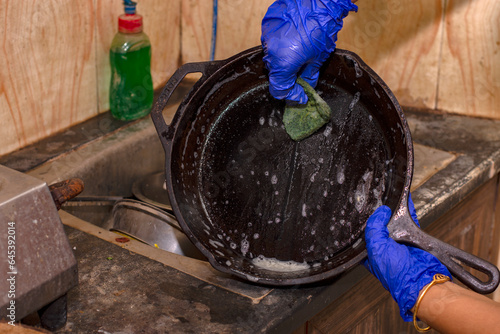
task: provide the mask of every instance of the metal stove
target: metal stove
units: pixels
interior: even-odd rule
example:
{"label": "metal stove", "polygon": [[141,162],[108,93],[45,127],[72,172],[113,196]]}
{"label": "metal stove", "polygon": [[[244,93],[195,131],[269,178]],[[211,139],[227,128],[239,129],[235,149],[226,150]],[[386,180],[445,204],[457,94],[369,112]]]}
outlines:
{"label": "metal stove", "polygon": [[47,184],[43,181],[0,165],[0,278],[0,318],[10,322],[16,322],[33,313],[38,311],[42,325],[50,330],[54,330],[64,325],[66,321],[66,294],[70,289],[78,284],[77,263],[58,214],[56,204]]}

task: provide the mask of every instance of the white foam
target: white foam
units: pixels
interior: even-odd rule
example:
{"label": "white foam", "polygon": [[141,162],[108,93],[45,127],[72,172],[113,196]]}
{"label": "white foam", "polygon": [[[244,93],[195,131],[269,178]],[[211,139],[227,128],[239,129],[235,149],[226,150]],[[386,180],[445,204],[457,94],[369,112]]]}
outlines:
{"label": "white foam", "polygon": [[213,247],[217,248],[222,247],[220,248],[224,248],[224,245],[222,243],[215,240],[209,240],[209,242]]}
{"label": "white foam", "polygon": [[249,249],[249,242],[245,239],[241,241],[241,252],[243,256],[245,256]]}
{"label": "white foam", "polygon": [[343,170],[340,170],[337,174],[337,182],[342,185],[345,180],[345,175]]}
{"label": "white foam", "polygon": [[313,182],[314,182],[315,178],[315,176],[316,176],[318,172],[316,172],[312,174],[310,178],[310,181]]}
{"label": "white foam", "polygon": [[310,269],[310,266],[305,262],[301,263],[289,260],[290,261],[282,261],[275,258],[267,258],[261,255],[260,255],[252,260],[252,262],[255,266],[264,269],[272,271],[281,272],[292,272],[306,270]]}

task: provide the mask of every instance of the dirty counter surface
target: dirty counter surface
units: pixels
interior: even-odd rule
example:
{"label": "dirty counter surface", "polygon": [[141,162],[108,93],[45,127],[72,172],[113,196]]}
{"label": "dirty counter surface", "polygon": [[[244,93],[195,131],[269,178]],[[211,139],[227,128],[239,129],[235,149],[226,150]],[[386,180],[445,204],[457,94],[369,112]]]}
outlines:
{"label": "dirty counter surface", "polygon": [[[358,282],[369,274],[362,266],[333,279],[310,285],[283,287],[264,287],[241,281],[236,283],[244,286],[248,293],[239,293],[213,285],[161,263],[71,227],[64,226],[77,259],[79,271],[79,286],[69,291],[68,308],[68,323],[56,333],[119,333],[258,333],[290,333],[350,289]],[[406,108],[405,112],[415,144],[415,168],[412,195],[423,228],[450,210],[469,194],[499,173],[500,165],[500,121],[462,117]],[[149,120],[143,120],[147,127],[153,127]],[[43,176],[39,169],[32,174]],[[4,159],[3,164],[9,165],[9,161]],[[61,213],[64,222],[65,213]]]}

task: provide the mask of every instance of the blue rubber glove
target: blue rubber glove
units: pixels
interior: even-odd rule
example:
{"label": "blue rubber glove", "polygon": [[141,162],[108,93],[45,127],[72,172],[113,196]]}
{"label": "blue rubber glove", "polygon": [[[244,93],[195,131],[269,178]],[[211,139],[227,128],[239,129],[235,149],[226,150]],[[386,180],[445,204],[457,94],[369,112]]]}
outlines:
{"label": "blue rubber glove", "polygon": [[276,98],[290,100],[305,104],[308,99],[302,87],[296,83],[298,74],[313,87],[316,86],[319,74],[319,68],[334,50],[338,32],[343,26],[343,18],[351,11],[357,11],[357,6],[352,4],[351,0],[277,0],[269,8],[262,22],[262,34],[261,39],[265,54],[264,61],[269,71],[270,89],[271,95]]}
{"label": "blue rubber glove", "polygon": [[[421,289],[433,280],[433,276],[438,273],[452,277],[447,268],[433,255],[421,249],[400,244],[389,237],[387,225],[391,217],[391,209],[386,206],[381,206],[368,218],[365,234],[366,245],[368,253],[368,258],[364,263],[365,267],[375,276],[390,293],[399,306],[401,318],[406,321],[412,321],[411,309],[415,304]],[[409,204],[410,215],[418,225],[415,209],[410,195]]]}

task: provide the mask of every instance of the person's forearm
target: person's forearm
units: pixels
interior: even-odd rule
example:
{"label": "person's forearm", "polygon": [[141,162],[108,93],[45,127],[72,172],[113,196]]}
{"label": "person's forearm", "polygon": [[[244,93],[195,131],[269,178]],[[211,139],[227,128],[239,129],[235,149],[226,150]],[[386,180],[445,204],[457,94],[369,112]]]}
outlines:
{"label": "person's forearm", "polygon": [[417,316],[428,325],[442,333],[500,333],[500,304],[493,301],[484,296],[468,290],[450,282],[434,285],[429,289],[423,298],[417,312]]}

